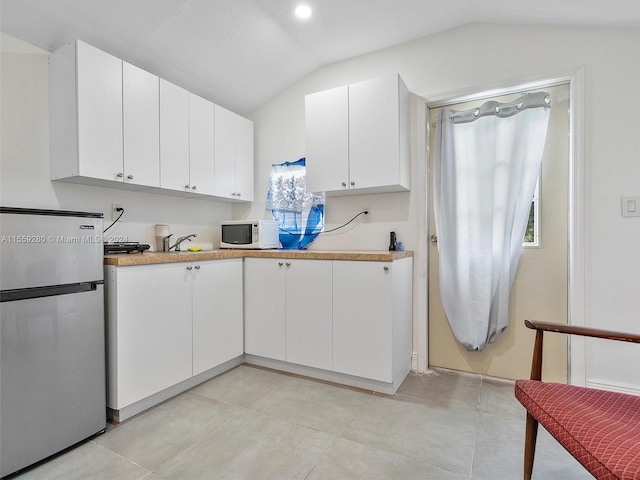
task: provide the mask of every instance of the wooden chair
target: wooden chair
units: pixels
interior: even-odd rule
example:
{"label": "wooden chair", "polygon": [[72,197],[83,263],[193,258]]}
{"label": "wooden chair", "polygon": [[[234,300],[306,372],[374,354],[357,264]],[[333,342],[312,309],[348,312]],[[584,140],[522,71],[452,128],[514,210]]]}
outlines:
{"label": "wooden chair", "polygon": [[515,386],[515,396],[527,410],[524,459],[524,480],[531,480],[538,424],[542,425],[549,433],[597,479],[640,480],[640,396],[583,387],[541,381],[543,336],[545,331],[630,342],[640,343],[640,335],[614,332],[574,326],[525,320],[525,325],[536,331],[530,380],[517,380]]}

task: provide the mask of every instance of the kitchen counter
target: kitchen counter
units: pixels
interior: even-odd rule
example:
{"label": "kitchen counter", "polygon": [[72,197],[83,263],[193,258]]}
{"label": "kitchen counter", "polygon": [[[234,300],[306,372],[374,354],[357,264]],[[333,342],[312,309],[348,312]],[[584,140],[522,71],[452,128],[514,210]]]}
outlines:
{"label": "kitchen counter", "polygon": [[121,267],[126,266],[213,260],[229,258],[274,258],[297,259],[336,260],[375,261],[387,262],[413,256],[413,251],[341,251],[303,250],[241,250],[226,249],[195,252],[184,251],[178,252],[150,252],[139,254],[109,254],[104,256],[104,264]]}

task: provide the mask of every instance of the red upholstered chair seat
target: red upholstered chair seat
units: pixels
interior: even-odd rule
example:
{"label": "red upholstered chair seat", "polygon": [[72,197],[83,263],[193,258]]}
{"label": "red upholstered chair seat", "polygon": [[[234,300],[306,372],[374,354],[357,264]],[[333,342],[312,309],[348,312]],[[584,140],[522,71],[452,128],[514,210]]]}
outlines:
{"label": "red upholstered chair seat", "polygon": [[531,415],[592,474],[598,479],[640,479],[640,397],[632,395],[561,384],[531,380],[517,380],[515,387],[515,396]]}

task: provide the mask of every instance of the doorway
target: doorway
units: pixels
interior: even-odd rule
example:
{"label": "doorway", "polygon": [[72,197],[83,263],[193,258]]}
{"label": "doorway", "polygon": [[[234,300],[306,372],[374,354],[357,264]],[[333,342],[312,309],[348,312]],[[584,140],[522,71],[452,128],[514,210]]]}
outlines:
{"label": "doorway", "polygon": [[[429,251],[428,349],[430,366],[512,379],[529,377],[533,335],[523,324],[525,318],[568,324],[568,266],[569,262],[568,239],[569,211],[570,119],[569,82],[530,91],[547,91],[552,98],[548,132],[539,182],[539,215],[537,220],[539,229],[539,245],[524,248],[510,297],[509,328],[482,352],[469,352],[454,339],[440,300],[438,251],[436,242],[430,242]],[[566,337],[554,336],[545,342],[545,377],[551,381],[566,382],[568,377],[568,349]],[[433,218],[432,181],[434,144],[438,114],[441,107],[428,109],[429,121],[429,235],[436,234]],[[474,108],[489,100],[508,102],[521,95],[521,90],[514,93],[446,106],[460,111]]]}

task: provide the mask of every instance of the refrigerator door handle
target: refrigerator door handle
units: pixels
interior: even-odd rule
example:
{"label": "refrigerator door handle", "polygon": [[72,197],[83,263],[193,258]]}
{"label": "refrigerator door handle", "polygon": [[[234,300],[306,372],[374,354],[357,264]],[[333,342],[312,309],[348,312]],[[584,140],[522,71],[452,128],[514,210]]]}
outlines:
{"label": "refrigerator door handle", "polygon": [[105,283],[101,280],[97,281],[48,286],[6,290],[0,291],[0,303],[5,302],[39,298],[58,295],[62,295],[94,291],[96,291],[97,285]]}

